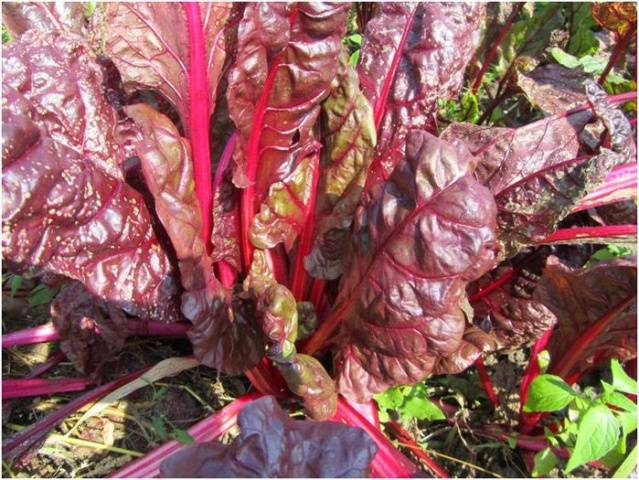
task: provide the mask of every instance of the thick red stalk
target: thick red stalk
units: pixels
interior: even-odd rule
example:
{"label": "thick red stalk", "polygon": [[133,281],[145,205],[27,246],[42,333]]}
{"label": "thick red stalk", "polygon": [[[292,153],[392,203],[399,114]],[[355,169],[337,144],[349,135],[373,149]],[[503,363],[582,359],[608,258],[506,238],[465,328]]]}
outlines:
{"label": "thick red stalk", "polygon": [[264,129],[264,123],[268,100],[274,85],[276,74],[283,60],[283,56],[281,52],[273,60],[259,98],[255,108],[251,131],[247,146],[246,174],[249,185],[242,191],[241,202],[241,221],[242,251],[245,268],[249,268],[251,264],[253,251],[254,248],[249,238],[250,228],[253,222],[256,207],[255,202],[255,185],[257,177],[260,153],[260,146],[261,134]]}
{"label": "thick red stalk", "polygon": [[63,352],[59,351],[50,356],[46,361],[36,364],[25,378],[30,379],[36,378],[46,373],[55,367],[60,363],[66,359],[66,355]]}
{"label": "thick red stalk", "polygon": [[573,342],[569,348],[551,369],[551,373],[559,376],[565,378],[570,374],[577,363],[581,358],[580,354],[584,351],[596,340],[599,335],[615,321],[620,314],[636,301],[637,296],[636,291],[621,301],[605,314],[592,324]]}
{"label": "thick red stalk", "polygon": [[581,239],[611,238],[637,236],[637,225],[606,225],[604,226],[582,227],[576,227],[557,230],[552,234],[547,237],[534,241],[538,244],[548,244],[557,242],[572,241],[577,241]]}
{"label": "thick red stalk", "polygon": [[[238,414],[243,407],[263,396],[255,391],[239,398],[188,429],[189,433],[197,443],[213,441],[220,437],[236,424]],[[161,462],[185,446],[177,441],[169,441],[144,456],[130,463],[112,475],[112,478],[151,478],[158,477]]]}
{"label": "thick red stalk", "polygon": [[480,381],[481,384],[490,401],[494,408],[497,408],[500,404],[499,400],[492,384],[491,380],[481,356],[479,356],[475,362],[475,366],[477,370]]}
{"label": "thick red stalk", "polygon": [[[127,324],[128,336],[184,337],[191,325],[185,322],[177,322],[168,324],[156,321],[148,321],[136,319],[129,319]],[[2,336],[2,348],[36,344],[47,342],[59,341],[61,337],[51,322],[43,325],[13,332]]]}
{"label": "thick red stalk", "polygon": [[492,292],[498,289],[502,286],[507,283],[511,280],[516,277],[516,270],[512,268],[508,270],[497,279],[493,281],[488,285],[473,295],[469,298],[469,302],[475,303],[483,298]]}
{"label": "thick red stalk", "polygon": [[527,413],[522,410],[527,400],[530,385],[535,378],[539,375],[540,369],[538,359],[539,353],[546,348],[552,336],[554,327],[552,327],[542,335],[535,343],[531,350],[528,366],[523,376],[520,391],[520,397],[519,420],[518,430],[523,433],[530,433],[540,419],[539,413]]}
{"label": "thick red stalk", "polygon": [[207,75],[206,48],[199,4],[195,2],[184,2],[182,5],[186,14],[189,37],[190,62],[189,67],[189,100],[188,133],[193,157],[194,169],[195,188],[200,208],[201,222],[200,236],[210,254],[212,248],[210,240],[212,221],[212,204],[213,200],[211,164],[209,148],[209,97]]}
{"label": "thick red stalk", "polygon": [[591,192],[585,197],[573,208],[572,213],[620,201],[631,199],[637,197],[637,165],[636,162],[615,166],[606,178],[605,182]]}
{"label": "thick red stalk", "polygon": [[410,449],[428,469],[430,469],[437,478],[450,478],[449,474],[436,462],[418,445],[409,432],[404,429],[400,424],[394,421],[386,423],[387,429],[406,447]]}
{"label": "thick red stalk", "polygon": [[378,450],[371,464],[372,474],[377,477],[394,478],[412,478],[417,471],[416,466],[398,450],[392,444],[389,440],[382,432],[369,422],[347,402],[340,396],[338,398],[337,411],[332,420],[342,422],[354,427],[358,427],[364,430],[371,438],[376,443]]}
{"label": "thick red stalk", "polygon": [[118,388],[136,379],[152,367],[149,366],[123,376],[113,381],[103,385],[73,400],[30,426],[13,437],[3,445],[3,458],[9,461],[21,456],[43,439],[48,433],[53,428],[68,416],[80,408],[103,397]]}
{"label": "thick red stalk", "polygon": [[604,83],[609,73],[616,64],[628,45],[632,40],[635,36],[637,25],[636,23],[633,23],[626,34],[619,39],[611,56],[608,63],[599,78],[597,82],[601,85]]}
{"label": "thick red stalk", "polygon": [[304,227],[299,240],[297,250],[296,257],[292,274],[291,291],[297,301],[303,301],[304,292],[307,280],[307,274],[304,265],[304,259],[309,253],[311,249],[313,241],[315,215],[314,215],[319,175],[319,152],[314,154],[313,159],[313,170],[311,182],[311,189],[308,206],[305,214]]}
{"label": "thick red stalk", "polygon": [[259,364],[244,372],[247,377],[259,393],[266,395],[272,395],[281,398],[286,396],[288,392],[288,388],[281,374],[273,366],[267,357],[263,357]]}
{"label": "thick red stalk", "polygon": [[502,27],[486,55],[482,66],[472,85],[471,90],[473,94],[476,94],[482,82],[483,77],[495,58],[499,47],[508,33],[511,29],[515,19],[525,4],[522,2],[515,5],[510,15]]}
{"label": "thick red stalk", "polygon": [[11,399],[37,396],[50,395],[58,393],[75,392],[84,390],[93,383],[87,378],[70,378],[40,379],[33,378],[31,379],[2,379],[2,399],[7,400]]}
{"label": "thick red stalk", "polygon": [[[228,168],[237,144],[238,134],[236,130],[229,138],[222,153],[215,172],[212,189],[213,200],[214,199],[222,182],[224,174]],[[221,282],[225,288],[231,288],[235,282],[236,274],[235,270],[228,262],[221,260],[216,263],[216,270]]]}
{"label": "thick red stalk", "polygon": [[309,297],[310,302],[313,304],[315,310],[319,315],[322,305],[326,284],[326,280],[323,279],[313,278],[311,285]]}

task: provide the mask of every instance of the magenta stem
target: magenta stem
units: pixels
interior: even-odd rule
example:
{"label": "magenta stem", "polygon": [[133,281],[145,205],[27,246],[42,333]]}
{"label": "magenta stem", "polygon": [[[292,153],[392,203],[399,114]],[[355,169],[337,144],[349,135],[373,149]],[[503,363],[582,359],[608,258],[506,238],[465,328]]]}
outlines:
{"label": "magenta stem", "polygon": [[50,356],[47,360],[34,366],[31,371],[26,377],[28,379],[36,378],[46,373],[55,367],[60,363],[66,359],[66,355],[62,351],[58,351]]}
{"label": "magenta stem", "polygon": [[2,348],[9,348],[15,346],[37,344],[47,342],[56,341],[60,340],[60,336],[51,322],[43,325],[21,330],[11,333],[2,335]]}
{"label": "magenta stem", "polygon": [[201,222],[200,236],[210,254],[212,247],[210,241],[212,222],[212,205],[213,201],[211,164],[209,148],[209,97],[207,77],[206,48],[200,12],[199,3],[185,1],[182,5],[186,14],[189,37],[190,62],[189,67],[189,102],[188,133],[193,157],[194,169],[195,188],[200,208]]}
{"label": "magenta stem", "polygon": [[48,433],[53,428],[68,416],[85,405],[101,398],[116,389],[132,381],[140,376],[150,369],[150,367],[145,367],[101,386],[73,400],[56,411],[48,415],[14,436],[3,445],[3,459],[10,461],[23,455],[42,440]]}
{"label": "magenta stem", "polygon": [[637,233],[637,225],[604,225],[606,226],[582,227],[577,227],[562,229],[556,231],[547,237],[534,242],[538,244],[546,244],[585,239],[612,238],[632,236],[636,237]]}
{"label": "magenta stem", "polygon": [[[239,398],[188,429],[189,433],[197,443],[207,442],[215,440],[232,428],[236,423],[238,414],[244,406],[260,398],[262,395],[256,392],[252,392]],[[130,463],[112,475],[112,478],[153,478],[159,476],[161,462],[183,448],[184,445],[175,441],[169,441],[138,459]]]}
{"label": "magenta stem", "polygon": [[67,392],[75,392],[85,390],[92,382],[87,378],[67,378],[45,379],[2,379],[2,400],[55,394]]}
{"label": "magenta stem", "polygon": [[637,25],[635,21],[631,26],[624,36],[619,39],[611,56],[608,63],[599,78],[597,82],[601,85],[604,83],[609,73],[616,64],[628,45],[632,40],[635,36]]}
{"label": "magenta stem", "polygon": [[479,356],[475,362],[475,366],[477,370],[480,381],[481,384],[490,401],[494,408],[499,407],[500,403],[497,395],[495,391],[489,375],[481,356]]}

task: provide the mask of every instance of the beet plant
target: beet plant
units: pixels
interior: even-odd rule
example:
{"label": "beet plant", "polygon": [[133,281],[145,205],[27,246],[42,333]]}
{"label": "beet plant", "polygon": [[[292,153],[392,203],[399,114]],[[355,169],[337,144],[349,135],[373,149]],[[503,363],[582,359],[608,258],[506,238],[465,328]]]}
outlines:
{"label": "beet plant", "polygon": [[[3,95],[3,254],[12,296],[25,275],[44,275],[54,292],[49,324],[3,335],[3,348],[59,340],[61,351],[28,379],[3,379],[3,400],[97,387],[10,438],[2,448],[5,461],[19,461],[71,412],[155,371],[151,365],[101,385],[102,366],[133,336],[187,337],[197,362],[220,373],[246,376],[255,389],[188,430],[198,444],[186,447],[171,441],[114,474],[127,477],[166,476],[414,476],[419,468],[391,443],[379,424],[378,403],[386,429],[438,477],[447,475],[397,421],[408,418],[451,421],[451,405],[428,399],[427,378],[476,368],[490,402],[500,405],[482,357],[489,353],[532,345],[529,365],[521,382],[519,432],[485,431],[493,438],[540,452],[537,465],[571,451],[567,470],[573,470],[581,440],[558,443],[557,436],[537,437],[547,419],[533,400],[543,379],[555,378],[568,399],[579,396],[569,387],[600,364],[636,358],[636,261],[626,248],[636,242],[636,93],[617,66],[633,45],[637,10],[629,3],[584,8],[561,4],[397,3],[99,3],[93,12],[81,4],[7,3],[3,4]],[[571,13],[566,51],[555,44],[537,67],[525,68],[533,53],[548,47],[553,29],[562,27]],[[594,25],[614,38],[608,60],[593,66]],[[83,377],[56,379],[38,378],[66,357]],[[302,405],[307,420],[292,420],[282,406]],[[237,421],[241,433],[227,446],[217,442]],[[546,376],[538,377],[540,352],[551,354]],[[509,112],[533,107],[524,120],[506,121]],[[581,464],[602,456],[581,456]]]}

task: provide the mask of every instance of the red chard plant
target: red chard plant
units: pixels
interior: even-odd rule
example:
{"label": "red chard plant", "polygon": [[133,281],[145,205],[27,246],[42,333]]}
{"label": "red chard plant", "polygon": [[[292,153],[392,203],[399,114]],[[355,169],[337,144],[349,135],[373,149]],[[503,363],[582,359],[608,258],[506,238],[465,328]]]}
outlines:
{"label": "red chard plant", "polygon": [[[153,375],[152,364],[105,383],[105,365],[124,349],[131,335],[187,339],[196,362],[223,375],[245,375],[255,390],[188,430],[196,445],[167,444],[126,466],[114,476],[238,477],[411,477],[419,468],[381,430],[375,397],[396,387],[463,372],[475,365],[494,408],[501,408],[482,357],[493,352],[533,346],[521,384],[518,433],[485,433],[500,442],[512,434],[520,448],[551,449],[540,434],[549,414],[523,410],[543,352],[551,354],[547,370],[572,385],[597,366],[636,359],[636,261],[629,246],[636,241],[636,118],[636,90],[622,87],[619,64],[632,45],[637,19],[621,7],[593,7],[592,24],[615,32],[615,45],[596,82],[583,72],[553,63],[550,53],[528,71],[521,64],[547,35],[542,17],[553,23],[570,7],[520,5],[496,17],[493,4],[474,3],[97,3],[94,13],[77,3],[4,3],[2,28],[11,37],[2,47],[3,260],[10,274],[43,278],[60,291],[51,302],[49,324],[3,335],[3,348],[59,340],[61,350],[27,379],[3,379],[3,400],[93,389],[11,437],[2,449],[5,461],[17,462],[39,446],[51,430],[74,411]],[[394,419],[386,429],[437,477],[447,474]],[[69,360],[82,377],[41,378],[60,362]],[[449,406],[428,402],[440,421],[454,422]],[[450,113],[460,95],[464,108],[475,105],[477,115]],[[230,444],[217,442],[237,421],[240,433]],[[301,405],[307,420],[293,420],[287,409]],[[587,55],[569,40],[570,54],[579,59]],[[507,111],[534,112],[506,122]],[[420,400],[409,400],[405,411],[409,419]],[[592,255],[612,246],[620,250],[601,258]]]}

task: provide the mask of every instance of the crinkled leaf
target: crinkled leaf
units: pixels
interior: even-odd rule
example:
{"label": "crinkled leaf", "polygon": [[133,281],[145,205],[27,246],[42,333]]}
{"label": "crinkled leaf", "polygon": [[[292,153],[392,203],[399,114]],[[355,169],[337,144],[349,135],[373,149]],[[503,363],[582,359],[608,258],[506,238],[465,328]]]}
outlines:
{"label": "crinkled leaf", "polygon": [[[229,111],[239,131],[241,154],[236,156],[234,182],[238,187],[248,188],[243,216],[246,230],[251,232],[251,240],[262,246],[271,246],[276,242],[286,241],[288,247],[303,228],[300,212],[307,209],[312,175],[308,175],[308,166],[302,166],[319,148],[313,128],[320,110],[321,101],[327,96],[337,69],[342,36],[345,32],[347,4],[309,3],[291,3],[247,4],[239,29],[237,58],[229,74],[228,102]],[[251,228],[253,216],[263,205],[257,228]]]}
{"label": "crinkled leaf", "polygon": [[374,17],[367,23],[358,71],[362,90],[373,106],[375,125],[377,132],[377,145],[373,163],[367,181],[371,185],[387,178],[396,164],[403,158],[406,134],[413,128],[436,132],[437,99],[456,97],[463,83],[465,66],[470,60],[480,40],[480,26],[484,13],[484,5],[460,3],[409,3],[389,2],[381,4]]}
{"label": "crinkled leaf", "polygon": [[335,86],[323,105],[326,122],[326,130],[324,134],[326,153],[322,160],[315,211],[315,242],[312,250],[305,260],[305,268],[313,277],[335,279],[343,272],[350,248],[350,230],[352,219],[363,189],[376,141],[376,135],[372,107],[359,88],[359,80],[355,71],[348,65],[346,55],[342,52]]}
{"label": "crinkled leaf", "polygon": [[497,349],[499,345],[495,336],[488,333],[479,328],[473,327],[467,327],[464,332],[462,339],[456,350],[448,355],[438,358],[433,370],[433,374],[455,374],[460,373],[475,363],[476,360],[484,353],[493,351]]}
{"label": "crinkled leaf", "polygon": [[[145,89],[160,91],[171,102],[179,114],[183,125],[188,125],[189,67],[190,63],[189,38],[186,14],[182,4],[169,2],[141,3],[115,2],[101,4],[92,19],[97,40],[107,56],[114,62],[121,74],[125,89],[129,92]],[[224,27],[232,7],[227,3],[202,3],[200,7],[205,41],[210,114],[214,110],[218,84],[225,58]]]}
{"label": "crinkled leaf", "polygon": [[25,32],[31,29],[35,29],[41,33],[54,32],[62,30],[69,32],[82,33],[85,25],[84,6],[82,2],[5,2],[2,6],[2,24],[15,39]]}
{"label": "crinkled leaf", "polygon": [[587,78],[581,71],[568,69],[556,64],[550,64],[535,68],[530,74],[519,73],[517,84],[524,92],[530,102],[541,109],[546,116],[552,115],[569,110],[577,105],[582,104],[587,100],[583,84]]}
{"label": "crinkled leaf", "polygon": [[599,47],[599,42],[594,34],[593,29],[596,25],[591,12],[591,4],[588,2],[575,2],[566,7],[570,9],[569,17],[570,21],[570,35],[567,47],[568,53],[580,57],[595,53]]}
{"label": "crinkled leaf", "polygon": [[56,298],[51,306],[51,319],[61,338],[60,349],[73,364],[78,371],[85,375],[97,376],[102,366],[124,347],[127,334],[127,320],[124,314],[120,309],[97,298],[91,294],[78,282],[74,282],[64,289]]}
{"label": "crinkled leaf", "polygon": [[184,289],[182,296],[182,313],[194,324],[187,334],[193,344],[195,356],[204,364],[227,373],[238,373],[258,363],[264,351],[263,339],[252,318],[253,308],[223,288],[215,277],[211,262],[199,233],[201,219],[194,187],[193,172],[188,141],[180,136],[174,125],[167,117],[143,103],[126,107],[126,112],[138,125],[140,133],[134,145],[142,164],[142,169],[147,185],[155,200],[155,209],[174,247],[179,263],[182,285]]}
{"label": "crinkled leaf", "polygon": [[357,215],[355,254],[352,267],[342,279],[333,315],[341,319],[340,349],[336,362],[338,368],[340,392],[361,402],[393,385],[417,382],[430,373],[437,358],[446,357],[457,350],[462,340],[466,319],[459,305],[466,283],[475,279],[492,267],[495,257],[495,211],[491,194],[471,177],[472,157],[462,145],[447,143],[423,131],[414,131],[408,137],[406,160],[400,163],[387,183],[372,189],[370,199]]}
{"label": "crinkled leaf", "polygon": [[173,298],[175,286],[169,261],[152,229],[150,216],[140,195],[125,183],[119,165],[122,151],[113,141],[116,129],[116,114],[101,96],[101,74],[95,58],[78,38],[53,33],[40,34],[33,29],[4,48],[3,63],[3,258],[26,266],[34,266],[81,281],[91,293],[136,315],[170,321],[177,317]]}
{"label": "crinkled leaf", "polygon": [[637,8],[635,4],[631,2],[596,2],[591,5],[592,11],[592,15],[597,24],[620,35],[624,35],[632,26],[637,23]]}
{"label": "crinkled leaf", "polygon": [[273,397],[264,397],[244,407],[238,416],[240,435],[228,446],[214,441],[183,449],[162,462],[160,472],[162,477],[198,477],[221,478],[228,477],[273,478],[299,477],[303,478],[334,477],[368,477],[370,463],[376,451],[375,444],[363,430],[332,422],[297,421],[290,418],[278,405]]}
{"label": "crinkled leaf", "polygon": [[590,461],[599,459],[615,447],[619,438],[620,432],[620,426],[617,419],[610,409],[604,406],[596,406],[589,409],[580,420],[576,443],[564,470],[567,473],[573,470],[577,467]]}
{"label": "crinkled leaf", "polygon": [[[635,258],[617,259],[598,263],[588,268],[572,269],[564,265],[555,257],[551,256],[532,298],[542,303],[556,315],[558,322],[549,345],[552,372],[562,376],[585,371],[596,363],[612,357],[625,361],[636,357],[636,285],[637,273]],[[583,342],[582,336],[588,331],[590,340],[577,349],[574,345],[579,341]],[[594,336],[592,328],[597,328]]]}

